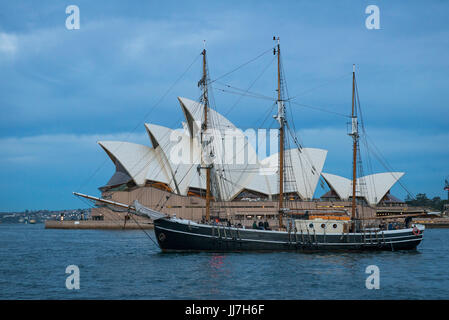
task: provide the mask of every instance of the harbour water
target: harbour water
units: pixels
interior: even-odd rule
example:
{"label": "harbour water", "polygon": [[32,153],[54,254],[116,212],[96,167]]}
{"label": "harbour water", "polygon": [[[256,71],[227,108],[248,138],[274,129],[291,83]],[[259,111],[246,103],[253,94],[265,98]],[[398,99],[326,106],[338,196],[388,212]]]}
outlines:
{"label": "harbour water", "polygon": [[[0,299],[258,299],[449,299],[449,229],[426,229],[424,240],[415,252],[336,253],[231,253],[227,254],[205,253],[163,254],[143,231],[69,230],[45,229],[43,224],[28,225],[20,224],[2,224],[0,228]],[[80,290],[70,290],[66,289],[66,268],[70,265],[77,265],[80,271]],[[366,273],[366,267],[376,265],[380,272],[380,289],[367,289],[365,283],[370,274]],[[154,237],[152,231],[147,232]]]}

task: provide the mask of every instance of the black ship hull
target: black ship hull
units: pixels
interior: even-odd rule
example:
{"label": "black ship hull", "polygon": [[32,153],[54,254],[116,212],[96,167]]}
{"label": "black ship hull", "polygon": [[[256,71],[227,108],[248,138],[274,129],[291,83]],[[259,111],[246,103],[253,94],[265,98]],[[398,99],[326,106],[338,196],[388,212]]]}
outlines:
{"label": "black ship hull", "polygon": [[188,220],[162,218],[154,221],[154,227],[157,240],[163,252],[194,251],[229,252],[252,251],[382,251],[410,250],[416,248],[422,240],[424,227],[419,225],[414,228],[354,233],[324,234],[303,234],[291,232],[236,228],[219,225],[198,224]]}

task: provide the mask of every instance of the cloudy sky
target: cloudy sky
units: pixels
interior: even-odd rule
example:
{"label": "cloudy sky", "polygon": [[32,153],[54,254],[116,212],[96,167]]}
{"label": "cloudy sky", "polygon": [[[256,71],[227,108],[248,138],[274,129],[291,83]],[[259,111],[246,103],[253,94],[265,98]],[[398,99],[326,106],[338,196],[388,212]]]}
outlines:
{"label": "cloudy sky", "polygon": [[[100,140],[123,140],[150,145],[143,124],[149,122],[177,129],[184,118],[175,97],[180,96],[197,99],[200,93],[196,85],[201,73],[200,53],[205,39],[211,78],[216,79],[273,47],[272,35],[280,36],[285,74],[289,93],[298,103],[348,115],[351,104],[351,64],[356,63],[359,93],[367,133],[392,169],[407,172],[401,181],[409,192],[444,197],[443,184],[449,173],[449,27],[447,23],[449,3],[445,1],[135,1],[31,1],[1,1],[0,9],[0,211],[34,209],[56,209],[86,207],[84,203],[70,194],[75,191],[99,195],[98,187],[105,184],[114,171],[111,161],[96,143]],[[274,97],[276,71],[272,53],[267,53],[248,65],[222,78],[214,86],[215,107],[241,128],[257,128],[272,105],[270,101],[233,95],[219,90],[226,84]],[[330,150],[323,171],[350,177],[351,155],[351,139],[346,134],[346,118],[337,115],[291,104],[293,119],[304,146]],[[372,3],[380,7],[380,30],[367,30],[365,8]],[[77,5],[80,10],[80,30],[66,29],[67,5]],[[408,193],[398,184],[392,192],[403,199]],[[372,158],[374,173],[387,170]],[[316,197],[326,191],[318,187]]]}

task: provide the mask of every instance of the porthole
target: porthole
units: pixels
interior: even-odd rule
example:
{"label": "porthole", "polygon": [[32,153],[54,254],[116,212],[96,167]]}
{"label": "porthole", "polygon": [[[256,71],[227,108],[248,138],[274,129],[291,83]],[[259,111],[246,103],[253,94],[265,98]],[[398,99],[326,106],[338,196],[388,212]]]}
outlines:
{"label": "porthole", "polygon": [[326,227],[324,223],[322,225],[321,223],[321,228],[325,229],[324,228]]}
{"label": "porthole", "polygon": [[159,242],[164,242],[166,239],[166,237],[164,233],[160,233],[158,237],[158,239],[161,241]]}
{"label": "porthole", "polygon": [[312,222],[311,224],[310,222],[309,227],[309,228],[313,228],[314,227]]}
{"label": "porthole", "polygon": [[333,224],[333,228],[336,229],[337,228],[337,224]]}

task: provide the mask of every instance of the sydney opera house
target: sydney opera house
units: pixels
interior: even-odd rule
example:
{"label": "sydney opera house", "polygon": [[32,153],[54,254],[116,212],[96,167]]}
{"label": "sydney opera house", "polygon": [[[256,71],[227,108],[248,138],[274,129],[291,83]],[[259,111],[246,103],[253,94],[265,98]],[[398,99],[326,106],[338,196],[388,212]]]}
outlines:
{"label": "sydney opera house", "polygon": [[[212,130],[208,133],[210,138],[207,148],[201,145],[201,129],[203,105],[198,102],[184,98],[178,98],[181,109],[185,119],[180,129],[173,129],[154,124],[144,124],[149,140],[148,145],[117,141],[102,141],[98,142],[115,166],[115,172],[107,183],[100,188],[103,198],[125,203],[131,203],[136,199],[146,206],[178,217],[200,221],[205,214],[206,178],[202,165],[202,152],[210,153],[209,161],[214,166],[211,180],[215,182],[212,189],[214,199],[211,211],[212,218],[227,219],[248,224],[256,219],[269,221],[276,225],[277,200],[279,186],[278,167],[278,154],[274,153],[262,159],[257,155],[255,147],[251,142],[247,132],[243,132],[221,114],[211,109],[209,113]],[[286,158],[290,159],[288,165],[292,183],[287,180],[284,189],[290,207],[298,212],[313,214],[327,210],[350,211],[352,195],[352,179],[322,172],[328,151],[316,148],[296,148],[286,150]],[[404,172],[384,172],[357,178],[357,191],[356,191],[359,214],[367,218],[377,216],[402,214],[407,209],[402,201],[390,194],[390,189],[403,176]],[[125,216],[126,212],[116,212],[113,208],[100,206],[92,210],[92,217],[97,220],[116,220]],[[330,190],[319,198],[314,199],[315,192],[321,176]]]}

